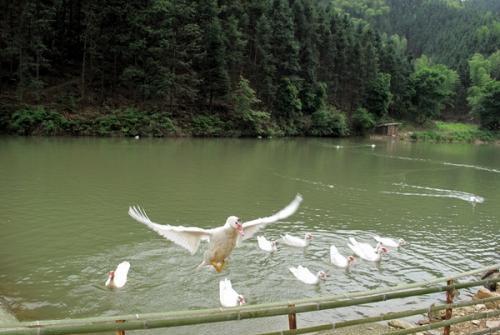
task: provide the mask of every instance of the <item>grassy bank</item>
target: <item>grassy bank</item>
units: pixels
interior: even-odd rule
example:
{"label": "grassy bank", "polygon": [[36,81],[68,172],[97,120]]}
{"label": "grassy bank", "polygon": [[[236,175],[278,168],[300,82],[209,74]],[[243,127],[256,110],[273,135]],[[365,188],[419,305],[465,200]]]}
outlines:
{"label": "grassy bank", "polygon": [[424,129],[416,129],[409,126],[404,127],[401,132],[401,138],[416,141],[445,142],[464,142],[473,143],[492,142],[500,140],[500,134],[495,132],[483,130],[479,129],[479,126],[474,124],[451,122],[435,121],[426,128]]}

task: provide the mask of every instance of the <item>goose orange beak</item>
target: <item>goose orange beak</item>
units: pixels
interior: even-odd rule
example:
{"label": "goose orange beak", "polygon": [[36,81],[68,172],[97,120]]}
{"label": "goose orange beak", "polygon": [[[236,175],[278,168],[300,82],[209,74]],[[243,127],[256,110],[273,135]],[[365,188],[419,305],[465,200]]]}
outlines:
{"label": "goose orange beak", "polygon": [[241,236],[244,236],[245,234],[242,224],[237,224],[237,225],[236,229]]}

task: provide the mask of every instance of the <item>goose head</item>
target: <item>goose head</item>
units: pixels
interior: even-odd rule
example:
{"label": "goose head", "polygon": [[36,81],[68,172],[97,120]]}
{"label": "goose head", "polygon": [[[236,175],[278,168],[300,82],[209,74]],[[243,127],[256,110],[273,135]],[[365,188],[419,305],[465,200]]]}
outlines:
{"label": "goose head", "polygon": [[322,280],[326,280],[329,275],[324,271],[319,271],[317,274],[318,278]]}
{"label": "goose head", "polygon": [[305,240],[308,240],[309,241],[313,239],[313,235],[310,233],[305,233]]}
{"label": "goose head", "polygon": [[227,218],[225,225],[226,227],[230,227],[234,229],[242,236],[244,235],[244,230],[239,218],[235,216],[231,216]]}
{"label": "goose head", "polygon": [[239,306],[246,304],[246,301],[243,295],[238,295],[237,299],[238,301],[238,305],[241,305]]}
{"label": "goose head", "polygon": [[347,257],[348,265],[348,266],[352,264],[355,260],[355,257],[351,255]]}

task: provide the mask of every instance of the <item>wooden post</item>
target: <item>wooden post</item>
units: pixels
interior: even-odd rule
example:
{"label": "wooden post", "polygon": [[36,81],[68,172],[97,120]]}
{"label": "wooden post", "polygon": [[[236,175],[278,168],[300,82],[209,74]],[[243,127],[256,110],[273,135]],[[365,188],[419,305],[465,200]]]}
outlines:
{"label": "wooden post", "polygon": [[[446,302],[447,304],[451,304],[453,303],[454,293],[455,289],[453,288],[449,288],[446,292]],[[447,320],[451,319],[452,315],[452,308],[450,307],[446,309],[445,314],[445,320]],[[449,325],[448,325],[444,327],[443,331],[443,335],[449,335],[451,326]],[[453,285],[454,281],[455,280],[451,279],[447,281],[447,285],[449,286]]]}
{"label": "wooden post", "polygon": [[288,306],[291,310],[292,311],[288,314],[289,328],[290,330],[294,330],[297,329],[296,316],[295,309],[295,305],[293,304],[289,304]]}
{"label": "wooden post", "polygon": [[[116,335],[125,335],[125,330],[116,330]],[[116,320],[116,323],[123,323],[126,321],[124,320]]]}

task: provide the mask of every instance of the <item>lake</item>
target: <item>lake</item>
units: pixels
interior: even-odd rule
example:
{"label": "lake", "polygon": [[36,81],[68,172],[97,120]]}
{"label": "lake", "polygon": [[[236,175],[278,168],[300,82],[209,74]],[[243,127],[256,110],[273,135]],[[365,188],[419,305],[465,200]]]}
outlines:
{"label": "lake", "polygon": [[[410,143],[406,142],[323,139],[160,139],[20,138],[2,137],[0,141],[0,296],[20,320],[57,319],[219,307],[218,281],[227,277],[250,304],[356,291],[426,280],[499,262],[500,200],[500,146],[489,145]],[[155,223],[207,227],[221,226],[229,215],[237,215],[244,221],[272,214],[290,202],[297,193],[303,194],[304,200],[297,213],[283,221],[268,226],[258,234],[274,240],[287,233],[302,237],[307,231],[315,235],[311,245],[304,249],[281,246],[277,252],[268,254],[258,249],[256,238],[249,239],[233,252],[227,268],[220,274],[209,268],[198,270],[206,244],[194,256],[127,216],[128,206],[141,205]],[[334,267],[329,263],[329,247],[333,244],[344,254],[351,254],[346,242],[350,235],[375,246],[374,234],[407,240],[408,245],[388,253],[379,264],[358,260],[348,272]],[[444,293],[357,307],[300,315],[299,326],[312,325],[324,320],[353,318],[420,305],[427,306],[444,298]],[[127,285],[121,290],[107,290],[104,285],[108,272],[124,259],[132,263]],[[325,270],[332,276],[318,286],[310,286],[297,281],[287,268],[301,264],[314,271]],[[240,321],[233,324],[249,333],[287,327],[286,316],[256,323]],[[219,333],[223,325],[210,325],[204,332]]]}

